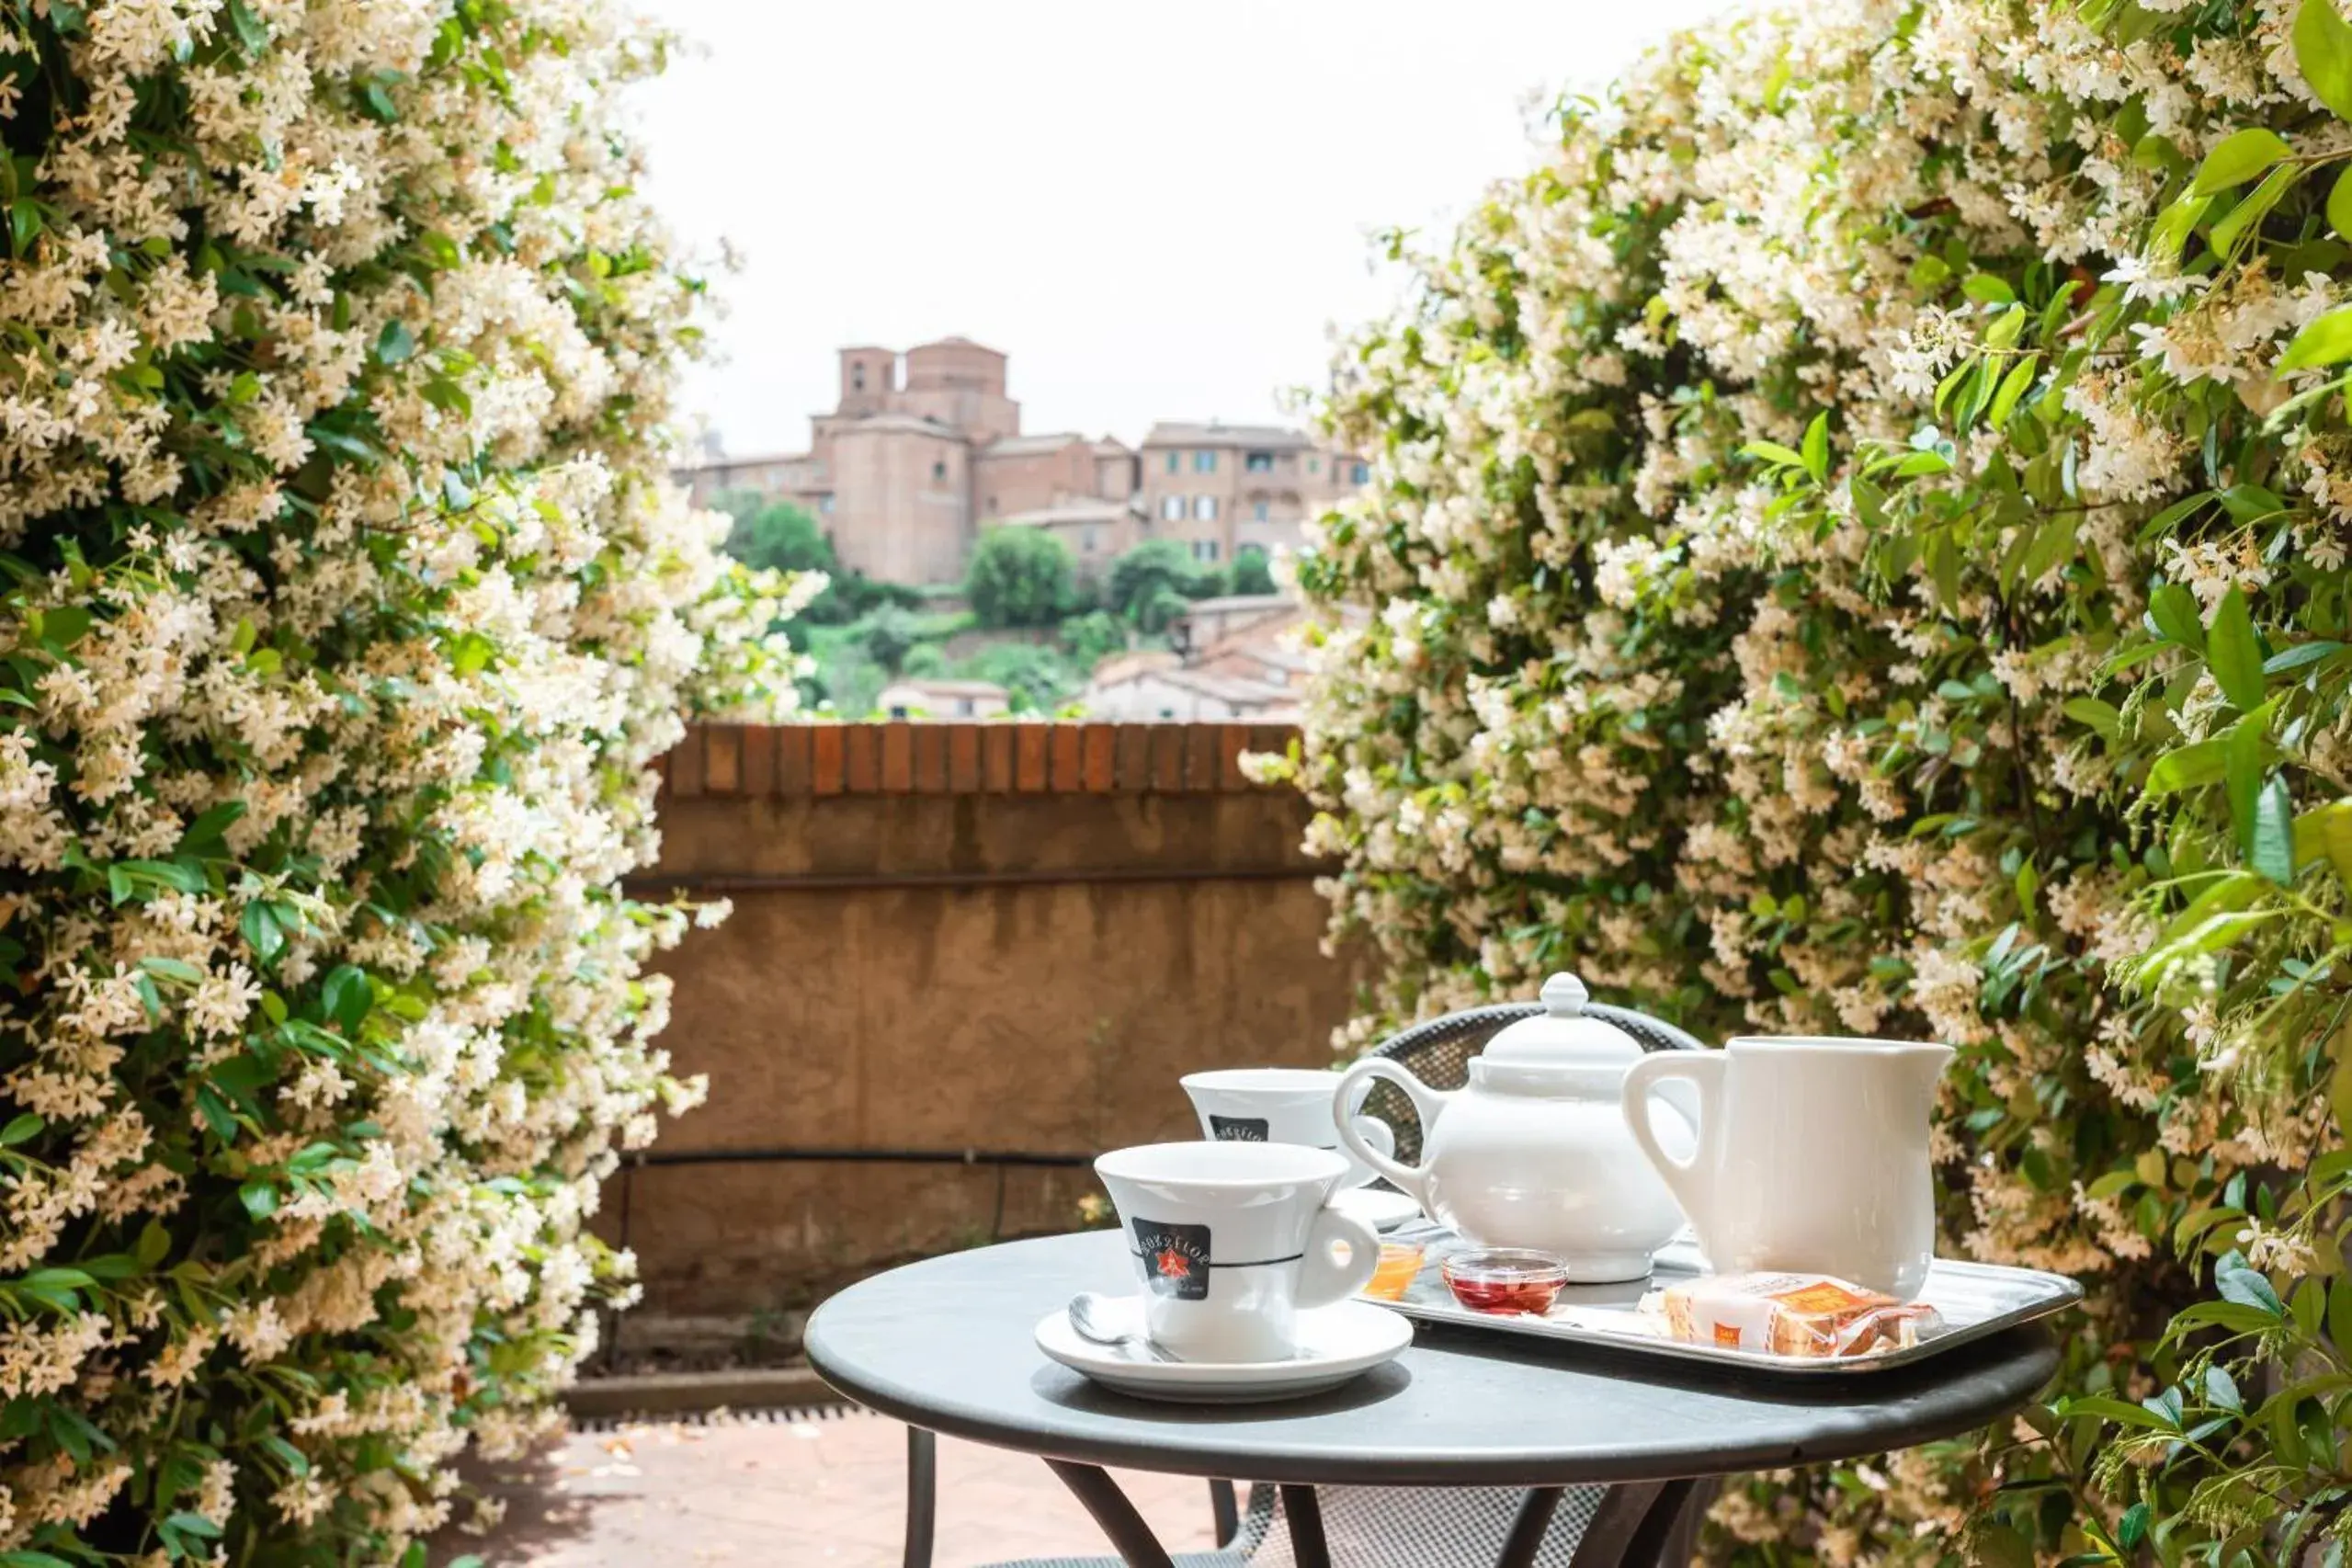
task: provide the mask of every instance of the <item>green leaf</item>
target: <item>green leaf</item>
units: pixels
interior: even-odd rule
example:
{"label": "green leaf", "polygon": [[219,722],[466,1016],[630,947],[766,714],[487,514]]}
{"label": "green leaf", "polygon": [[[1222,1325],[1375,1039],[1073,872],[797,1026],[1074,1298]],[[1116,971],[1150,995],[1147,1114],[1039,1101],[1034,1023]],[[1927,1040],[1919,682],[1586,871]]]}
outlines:
{"label": "green leaf", "polygon": [[1828,415],[1825,411],[1817,415],[1808,426],[1803,436],[1801,455],[1804,468],[1817,483],[1825,482],[1828,470]]}
{"label": "green leaf", "polygon": [[2264,784],[2255,802],[2248,858],[2252,869],[2281,886],[2291,885],[2295,878],[2294,814],[2289,788],[2282,774],[2274,771]]}
{"label": "green leaf", "polygon": [[200,983],[205,977],[205,970],[186,960],[159,956],[150,956],[140,960],[140,967],[151,974],[189,984]]}
{"label": "green leaf", "polygon": [[2279,372],[2308,367],[2335,364],[2352,358],[2352,306],[2343,306],[2326,312],[2307,324],[2290,344],[2275,368]]}
{"label": "green leaf", "polygon": [[14,1117],[4,1128],[0,1128],[0,1147],[10,1147],[26,1142],[39,1134],[46,1126],[45,1119],[38,1114],[28,1112]]}
{"label": "green leaf", "polygon": [[2210,205],[2211,198],[2185,193],[2163,211],[2151,228],[2147,249],[2149,259],[2161,266],[2176,265],[2194,225]]}
{"label": "green leaf", "polygon": [[86,633],[93,622],[93,616],[87,608],[76,605],[52,607],[41,613],[40,638],[62,648],[71,648]]}
{"label": "green leaf", "polygon": [[2284,1310],[2267,1276],[2242,1264],[2233,1267],[2226,1263],[2217,1269],[2216,1287],[2223,1301],[2258,1309],[2267,1313],[2275,1320],[2284,1316]]}
{"label": "green leaf", "polygon": [[1997,430],[2003,428],[2026,392],[2031,387],[2039,368],[2039,354],[2028,354],[2016,364],[2003,380],[1991,403],[1987,416],[1990,424]]}
{"label": "green leaf", "polygon": [[2348,644],[2327,640],[2316,640],[2293,645],[2271,655],[2261,666],[2265,676],[2289,673],[2321,662],[2345,651]]}
{"label": "green leaf", "polygon": [[285,947],[285,935],[273,906],[260,899],[247,903],[240,918],[240,930],[259,960],[266,965]]}
{"label": "green leaf", "polygon": [[[2340,800],[2321,805],[2298,816],[2294,824],[2293,855],[2298,866],[2325,860],[2334,868],[2340,881],[2352,889],[2352,800]],[[2352,1342],[2347,1342],[2346,1349],[2352,1349]]]}
{"label": "green leaf", "polygon": [[2087,697],[2078,697],[2064,702],[2062,711],[2107,739],[2114,740],[2119,733],[2120,711],[2111,704],[2097,699]]}
{"label": "green leaf", "polygon": [[1805,460],[1798,451],[1781,444],[1759,439],[1745,443],[1740,449],[1740,455],[1782,467],[1805,468]]}
{"label": "green leaf", "polygon": [[2342,238],[2352,239],[2352,166],[2348,166],[2337,176],[2325,204],[2326,215],[2331,228]]}
{"label": "green leaf", "polygon": [[2214,498],[2210,491],[2199,491],[2167,506],[2153,516],[2137,535],[2137,542],[2144,544],[2170,531],[2192,513]]}
{"label": "green leaf", "polygon": [[2145,791],[2151,795],[2162,795],[2214,782],[2221,778],[2226,771],[2225,740],[2214,737],[2175,749],[2159,756],[2151,767]]}
{"label": "green leaf", "polygon": [[2146,1538],[2151,1517],[2151,1509],[2145,1502],[2139,1502],[2128,1508],[2118,1522],[2117,1543],[2126,1551],[2135,1551]]}
{"label": "green leaf", "polygon": [[264,1220],[278,1210],[279,1196],[275,1187],[265,1181],[256,1179],[244,1182],[239,1189],[240,1200],[246,1210],[256,1220]]}
{"label": "green leaf", "polygon": [[2015,301],[2015,292],[2005,280],[1992,274],[1980,272],[1972,275],[1963,283],[1963,293],[1970,301],[1987,305],[2008,305]]}
{"label": "green leaf", "polygon": [[2254,631],[2244,596],[2237,585],[2229,587],[2214,612],[2206,634],[2207,665],[2227,699],[2243,712],[2259,706],[2264,699],[2263,656]]}
{"label": "green leaf", "polygon": [[183,835],[179,848],[184,853],[196,851],[219,844],[230,825],[242,817],[245,811],[245,803],[240,800],[230,800],[210,808],[199,815],[189,825]]}
{"label": "green leaf", "polygon": [[2130,1426],[2156,1429],[2165,1428],[2170,1424],[2142,1406],[2102,1396],[2066,1398],[2060,1410],[2061,1418],[2073,1419],[2086,1415]]}
{"label": "green leaf", "polygon": [[2203,197],[2233,187],[2267,171],[2278,161],[2290,155],[2291,148],[2274,132],[2262,127],[2248,127],[2228,136],[2207,155],[2187,192],[2191,197]]}
{"label": "green leaf", "polygon": [[323,1003],[328,1016],[347,1035],[355,1032],[364,1021],[373,1006],[372,986],[365,971],[352,965],[341,965],[329,973],[322,987]]}
{"label": "green leaf", "polygon": [[2352,119],[2352,27],[2348,27],[2331,0],[2304,0],[2291,33],[2296,63],[2316,96],[2340,119]]}
{"label": "green leaf", "polygon": [[2156,631],[2167,641],[2202,653],[2204,644],[2203,620],[2195,597],[2186,586],[2178,584],[2167,584],[2157,588],[2151,596],[2148,612]]}
{"label": "green leaf", "polygon": [[406,324],[397,317],[386,323],[378,338],[375,352],[380,362],[388,365],[399,364],[410,358],[415,352],[415,341]]}
{"label": "green leaf", "polygon": [[1991,1524],[1978,1529],[1968,1538],[1972,1560],[1983,1568],[2035,1568],[2036,1559],[2032,1547],[2018,1530],[2007,1524]]}
{"label": "green leaf", "polygon": [[2226,256],[2233,253],[2241,238],[2258,230],[2261,222],[2304,171],[2301,165],[2288,164],[2270,170],[2257,187],[2212,225],[2207,237],[2215,254]]}
{"label": "green leaf", "polygon": [[2062,560],[2070,556],[2076,539],[2081,514],[2069,508],[2053,515],[2034,535],[2019,563],[2016,577],[2017,583],[2029,585],[2040,579]]}
{"label": "green leaf", "polygon": [[269,40],[269,33],[244,0],[227,0],[227,10],[233,28],[244,52],[250,57],[258,58],[267,49]]}
{"label": "green leaf", "polygon": [[1913,452],[1897,463],[1892,472],[1895,476],[1903,478],[1939,475],[1950,472],[1950,461],[1938,452],[1927,450]]}
{"label": "green leaf", "polygon": [[2268,755],[2266,711],[2259,722],[2253,715],[2237,721],[2221,738],[2223,750],[2224,778],[2232,817],[2241,846],[2251,853],[2254,814]]}
{"label": "green leaf", "polygon": [[21,258],[42,231],[43,222],[39,207],[29,199],[21,197],[9,203],[10,240],[14,256]]}

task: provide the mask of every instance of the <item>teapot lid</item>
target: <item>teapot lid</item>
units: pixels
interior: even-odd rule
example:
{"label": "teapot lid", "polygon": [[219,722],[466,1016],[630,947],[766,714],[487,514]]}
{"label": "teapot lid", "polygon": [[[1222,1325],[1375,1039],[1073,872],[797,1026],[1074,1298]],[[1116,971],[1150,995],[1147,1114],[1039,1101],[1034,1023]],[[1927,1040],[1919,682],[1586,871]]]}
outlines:
{"label": "teapot lid", "polygon": [[1590,994],[1576,975],[1562,971],[1549,976],[1540,993],[1545,1012],[1513,1023],[1495,1035],[1477,1059],[1492,1066],[1508,1069],[1512,1077],[1598,1069],[1619,1075],[1644,1054],[1642,1047],[1630,1034],[1604,1019],[1585,1011]]}

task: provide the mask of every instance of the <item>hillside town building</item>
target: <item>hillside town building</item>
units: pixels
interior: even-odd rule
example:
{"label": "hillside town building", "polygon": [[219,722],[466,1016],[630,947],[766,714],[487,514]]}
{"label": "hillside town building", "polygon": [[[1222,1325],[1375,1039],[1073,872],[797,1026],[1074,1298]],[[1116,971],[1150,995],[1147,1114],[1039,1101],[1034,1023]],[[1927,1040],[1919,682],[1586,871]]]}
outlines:
{"label": "hillside town building", "polygon": [[991,527],[1039,527],[1063,540],[1082,577],[1098,581],[1115,557],[1150,538],[1176,538],[1203,564],[1229,563],[1240,551],[1297,545],[1301,523],[1362,481],[1362,466],[1286,427],[1165,422],[1153,426],[1139,451],[1115,439],[1072,433],[1023,434],[1018,403],[1008,395],[1006,355],[959,336],[906,350],[861,346],[840,349],[836,407],[813,416],[807,452],[742,458],[715,456],[679,473],[702,503],[726,491],[752,490],[795,502],[816,516],[844,565],[885,581],[920,585],[959,582],[979,533]]}

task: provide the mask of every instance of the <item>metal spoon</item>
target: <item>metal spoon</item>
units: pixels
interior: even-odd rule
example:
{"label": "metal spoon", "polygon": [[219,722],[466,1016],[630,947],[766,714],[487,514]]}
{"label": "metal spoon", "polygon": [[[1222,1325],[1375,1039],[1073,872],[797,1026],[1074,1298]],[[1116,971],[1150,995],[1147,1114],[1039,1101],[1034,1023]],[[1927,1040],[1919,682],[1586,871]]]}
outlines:
{"label": "metal spoon", "polygon": [[1081,1337],[1095,1344],[1124,1349],[1132,1346],[1149,1359],[1163,1362],[1176,1362],[1179,1358],[1151,1340],[1145,1334],[1106,1327],[1111,1316],[1109,1298],[1090,1290],[1074,1296],[1067,1307],[1067,1317],[1074,1332]]}

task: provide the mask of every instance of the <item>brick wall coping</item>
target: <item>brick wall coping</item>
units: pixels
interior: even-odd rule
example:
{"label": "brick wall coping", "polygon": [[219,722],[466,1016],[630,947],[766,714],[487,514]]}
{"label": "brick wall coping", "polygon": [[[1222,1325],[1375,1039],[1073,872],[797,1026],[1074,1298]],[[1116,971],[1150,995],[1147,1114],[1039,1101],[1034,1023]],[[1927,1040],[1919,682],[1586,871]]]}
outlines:
{"label": "brick wall coping", "polygon": [[903,722],[819,722],[770,726],[699,723],[661,761],[665,794],[678,798],[718,796],[785,798],[849,794],[1146,794],[1235,792],[1261,789],[1243,776],[1237,760],[1244,751],[1281,751],[1299,732],[1293,725],[1186,722],[1136,722],[995,721]]}

